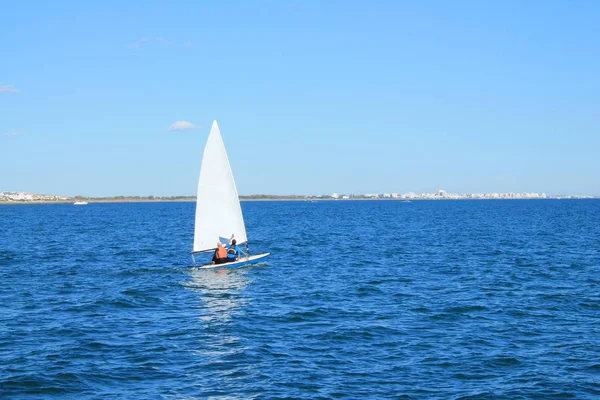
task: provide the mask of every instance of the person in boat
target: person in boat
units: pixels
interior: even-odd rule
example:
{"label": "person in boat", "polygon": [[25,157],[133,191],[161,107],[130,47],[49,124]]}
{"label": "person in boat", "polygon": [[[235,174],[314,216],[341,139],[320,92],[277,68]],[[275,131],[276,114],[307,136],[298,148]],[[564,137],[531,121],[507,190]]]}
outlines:
{"label": "person in boat", "polygon": [[236,240],[234,239],[230,239],[231,241],[229,245],[227,247],[227,262],[234,262],[238,260],[239,260],[239,251],[236,246]]}
{"label": "person in boat", "polygon": [[213,256],[212,261],[213,264],[222,264],[228,262],[228,259],[227,250],[224,246],[219,240],[217,243],[217,247]]}

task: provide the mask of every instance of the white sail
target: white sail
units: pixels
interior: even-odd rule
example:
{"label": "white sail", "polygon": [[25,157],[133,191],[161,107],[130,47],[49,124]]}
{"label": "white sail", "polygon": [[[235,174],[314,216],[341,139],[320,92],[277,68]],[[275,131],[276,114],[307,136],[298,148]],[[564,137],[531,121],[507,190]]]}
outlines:
{"label": "white sail", "polygon": [[246,232],[237,191],[225,147],[216,121],[214,121],[204,150],[198,186],[196,208],[193,252],[200,252],[215,249],[219,237],[230,238],[233,233],[238,245],[247,242]]}

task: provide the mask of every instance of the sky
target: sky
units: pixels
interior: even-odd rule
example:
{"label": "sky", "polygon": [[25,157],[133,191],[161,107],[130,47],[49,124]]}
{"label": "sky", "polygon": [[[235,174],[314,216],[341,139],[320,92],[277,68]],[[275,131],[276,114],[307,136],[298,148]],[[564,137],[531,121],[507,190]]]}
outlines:
{"label": "sky", "polygon": [[344,1],[185,1],[19,2],[0,0],[0,174],[0,190],[75,196],[174,196],[195,194],[204,145],[213,120],[218,120],[240,194],[331,194],[434,192],[440,189],[453,193],[533,192],[600,196],[600,1]]}

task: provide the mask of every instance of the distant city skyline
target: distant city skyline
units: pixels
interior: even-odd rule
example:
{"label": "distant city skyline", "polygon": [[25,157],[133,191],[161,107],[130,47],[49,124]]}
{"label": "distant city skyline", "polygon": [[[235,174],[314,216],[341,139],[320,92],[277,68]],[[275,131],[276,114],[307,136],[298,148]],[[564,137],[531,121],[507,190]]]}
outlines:
{"label": "distant city skyline", "polygon": [[[527,192],[523,193],[500,193],[496,192],[488,193],[449,193],[444,190],[440,190],[434,193],[416,193],[412,192],[404,193],[340,193],[334,192],[330,194],[310,195],[299,194],[275,195],[267,193],[247,195],[240,195],[241,198],[296,198],[300,199],[305,198],[316,198],[340,200],[351,199],[387,199],[410,200],[433,200],[444,199],[448,200],[475,199],[540,199],[563,198],[600,198],[600,196],[580,195],[548,195],[544,193]],[[179,199],[191,200],[195,199],[196,195],[156,196],[125,196],[121,195],[107,196],[65,196],[60,194],[0,191],[0,202],[57,201],[73,200],[78,198],[95,199]]]}
{"label": "distant city skyline", "polygon": [[344,193],[432,193],[443,187],[454,193],[528,192],[600,196],[600,78],[600,43],[596,40],[600,2],[515,2],[359,2],[355,1],[232,3],[182,1],[175,3],[127,3],[110,1],[99,3],[62,2],[10,4],[0,30],[0,51],[5,57],[0,76],[0,190],[91,196],[174,196],[195,194],[203,149],[213,119],[218,119],[240,195],[267,193],[274,195]]}

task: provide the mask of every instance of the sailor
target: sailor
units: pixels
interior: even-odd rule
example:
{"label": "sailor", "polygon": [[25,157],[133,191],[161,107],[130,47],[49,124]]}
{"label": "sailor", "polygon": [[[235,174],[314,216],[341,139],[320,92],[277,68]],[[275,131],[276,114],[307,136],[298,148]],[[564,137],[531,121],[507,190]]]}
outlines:
{"label": "sailor", "polygon": [[217,243],[217,247],[213,256],[212,263],[215,264],[222,264],[228,262],[228,259],[227,250],[219,240]]}
{"label": "sailor", "polygon": [[231,244],[227,246],[227,262],[233,262],[239,260],[239,251],[236,246],[236,239],[231,239]]}

